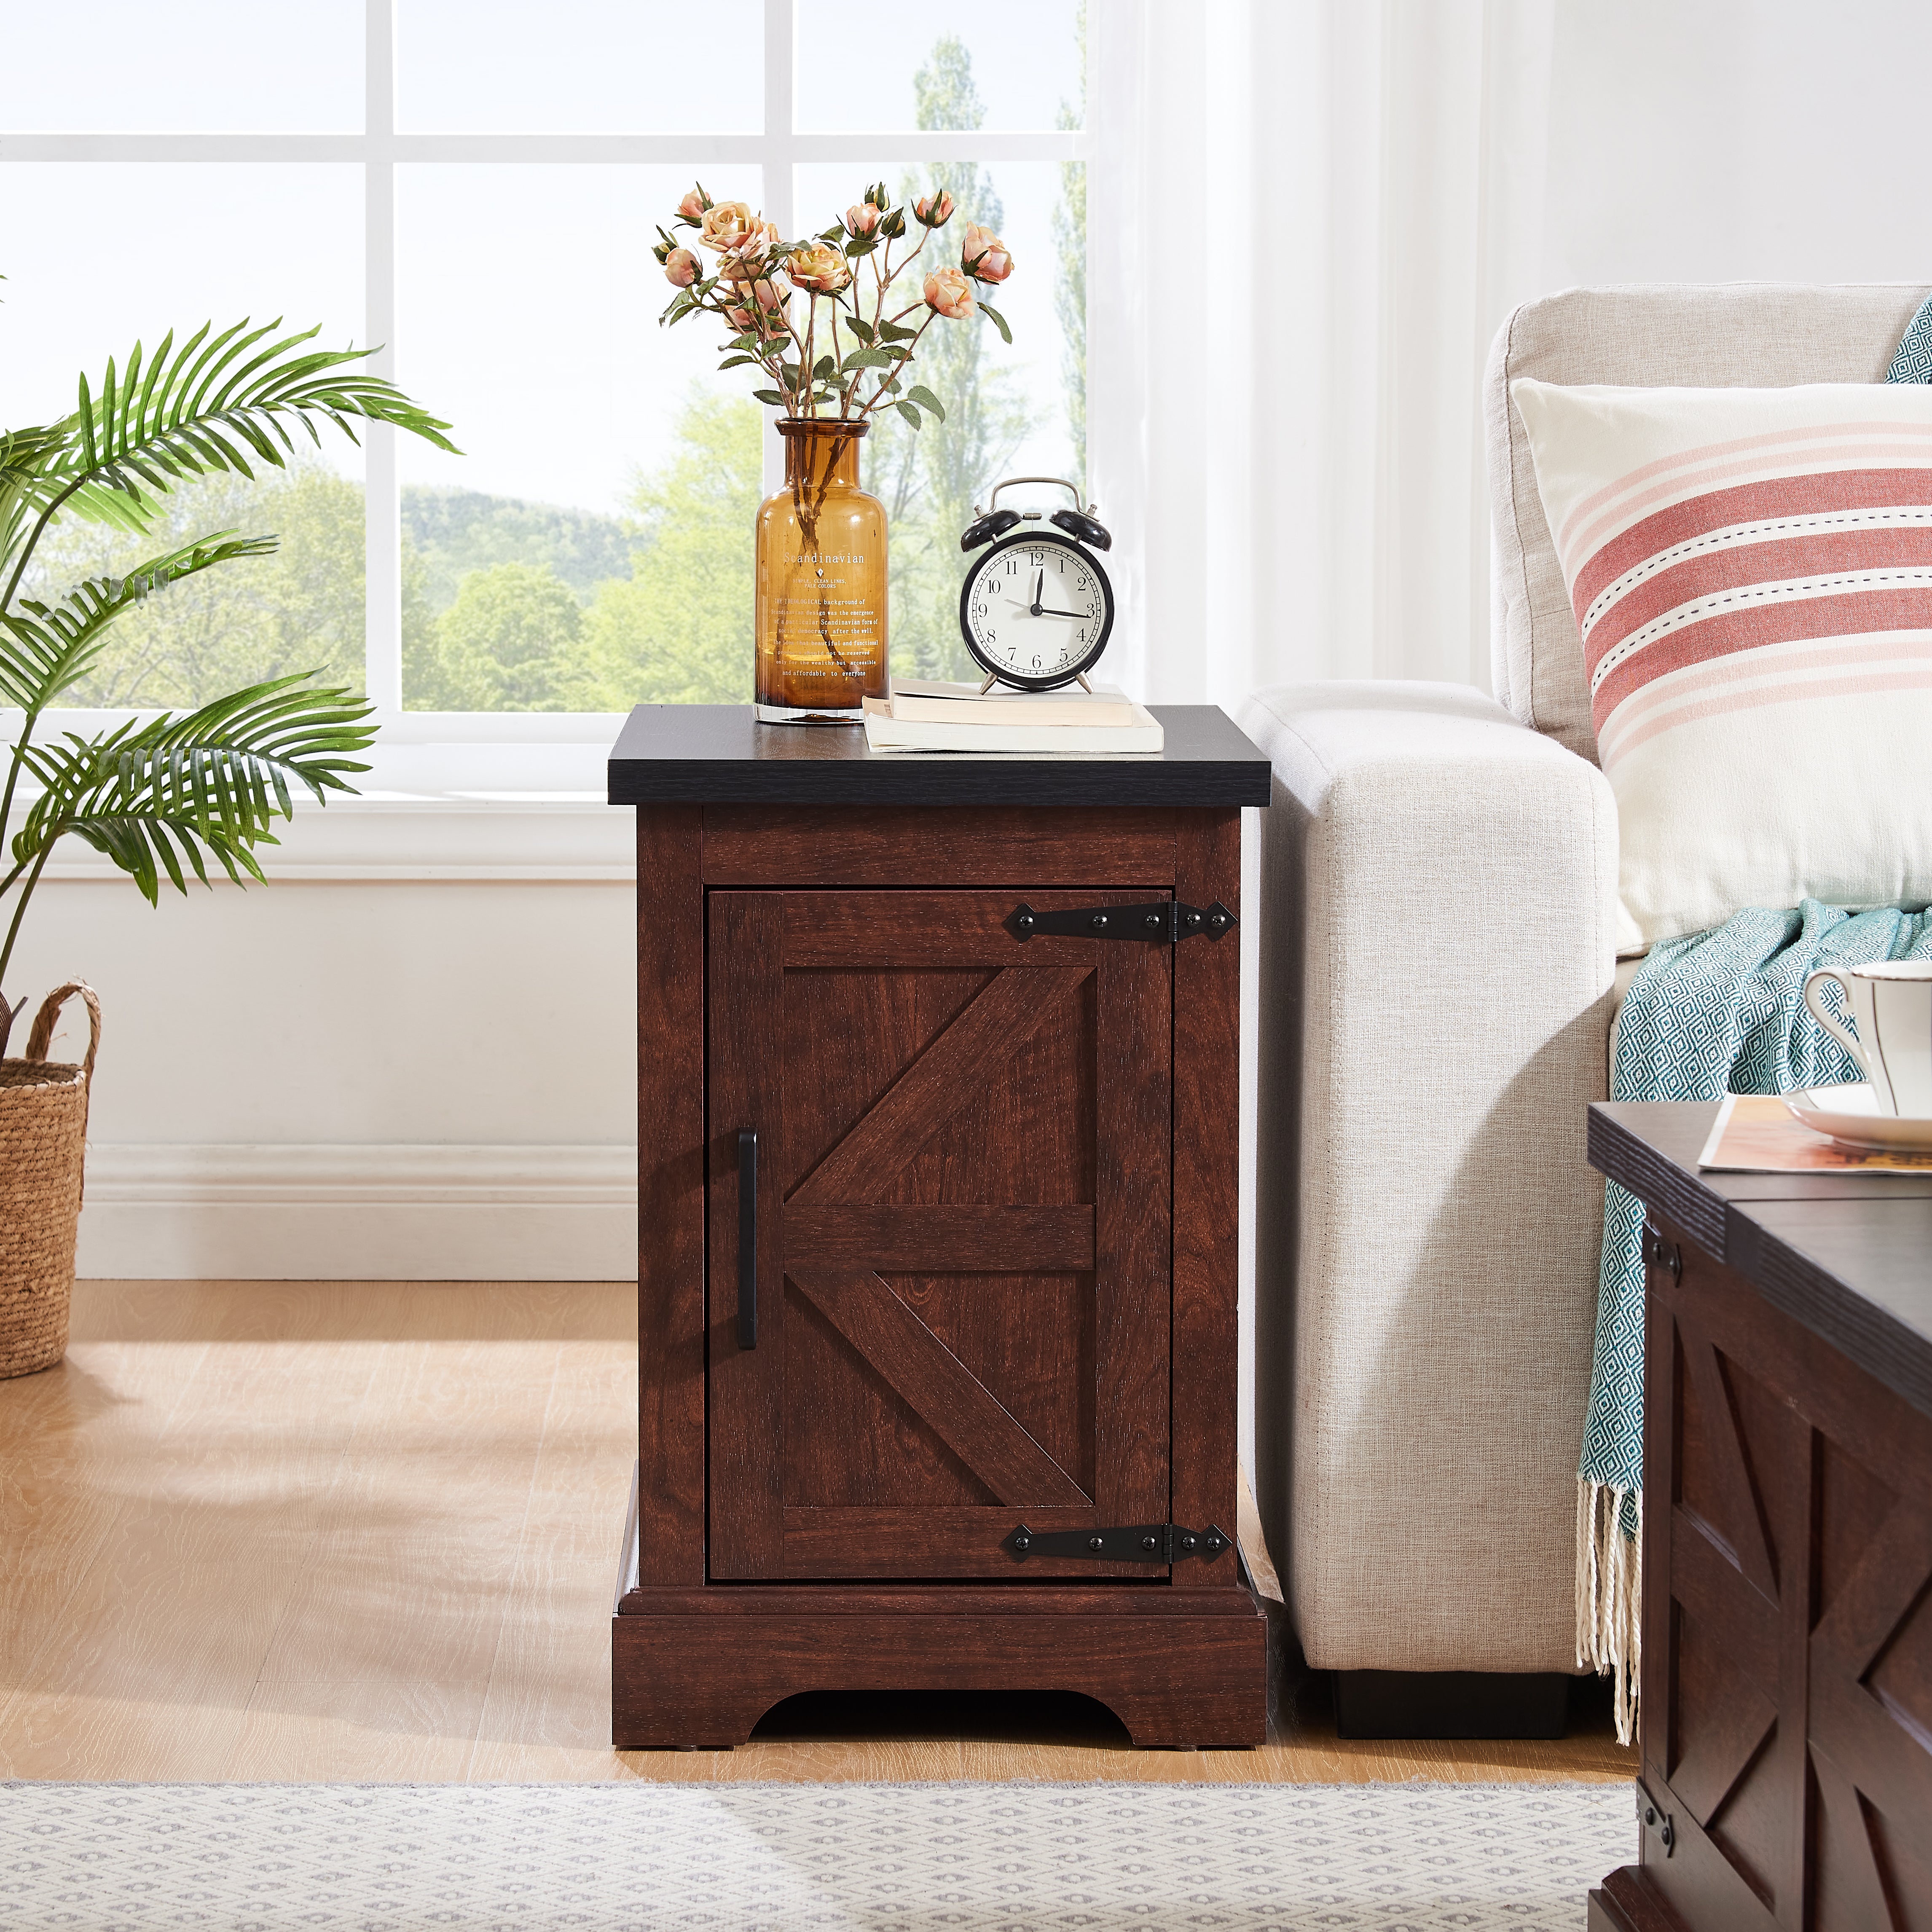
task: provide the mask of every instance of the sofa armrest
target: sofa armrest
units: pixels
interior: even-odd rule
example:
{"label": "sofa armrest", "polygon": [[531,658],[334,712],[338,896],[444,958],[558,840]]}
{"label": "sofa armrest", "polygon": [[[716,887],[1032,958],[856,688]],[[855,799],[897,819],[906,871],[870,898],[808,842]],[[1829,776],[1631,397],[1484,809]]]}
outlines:
{"label": "sofa armrest", "polygon": [[1586,1102],[1603,1096],[1615,949],[1617,844],[1615,803],[1602,773],[1469,687],[1378,682],[1276,688],[1248,700],[1239,722],[1274,763],[1274,802],[1262,826],[1256,1215],[1258,1470],[1268,1529],[1286,1556],[1290,1606],[1311,1664],[1337,1669],[1522,1671],[1574,1670],[1574,1478],[1588,1394],[1601,1190],[1585,1157]]}

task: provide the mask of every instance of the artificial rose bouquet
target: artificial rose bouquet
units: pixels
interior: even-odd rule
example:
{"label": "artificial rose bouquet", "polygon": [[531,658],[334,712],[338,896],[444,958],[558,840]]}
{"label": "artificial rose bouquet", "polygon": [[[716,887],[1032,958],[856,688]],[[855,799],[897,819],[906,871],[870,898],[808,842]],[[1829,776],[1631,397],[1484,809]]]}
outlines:
{"label": "artificial rose bouquet", "polygon": [[[695,232],[696,249],[682,244],[662,226],[653,252],[677,292],[659,320],[672,325],[697,312],[716,315],[733,331],[721,368],[754,365],[772,380],[753,394],[794,418],[862,421],[888,403],[916,429],[924,410],[944,418],[944,410],[930,388],[906,381],[920,338],[937,319],[963,322],[984,314],[1010,344],[1006,322],[984,298],[983,289],[1005,281],[1014,268],[1011,254],[996,234],[969,222],[958,266],[934,267],[924,274],[917,297],[896,308],[895,285],[919,266],[928,244],[956,212],[952,196],[942,190],[895,208],[883,182],[870,188],[839,223],[814,237],[790,243],[744,202],[716,202],[698,185],[680,201],[671,226]],[[895,260],[895,248],[916,228],[919,239]],[[708,270],[702,250],[716,256]]]}

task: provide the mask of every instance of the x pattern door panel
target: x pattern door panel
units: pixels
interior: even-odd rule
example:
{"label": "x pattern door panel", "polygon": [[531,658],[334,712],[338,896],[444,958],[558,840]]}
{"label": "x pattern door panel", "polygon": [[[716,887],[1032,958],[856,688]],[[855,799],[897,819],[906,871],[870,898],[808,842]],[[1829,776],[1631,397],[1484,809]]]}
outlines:
{"label": "x pattern door panel", "polygon": [[[1020,1520],[1043,1530],[1166,1519],[1171,1185],[1171,949],[1150,942],[1012,937],[1009,893],[714,892],[710,897],[710,1574],[719,1578],[1049,1576],[1055,1565],[1016,1563],[1001,1543]],[[737,1133],[760,1134],[758,1346],[740,1348],[736,1330]],[[1040,908],[1144,902],[1144,889],[1031,896]],[[1058,1565],[1061,1574],[1158,1576],[1138,1566]]]}
{"label": "x pattern door panel", "polygon": [[1900,1450],[1922,1471],[1931,1424],[1687,1245],[1682,1284],[1652,1271],[1646,1400],[1677,1418],[1666,1450],[1671,1468],[1647,1472],[1647,1484],[1667,1499],[1660,1520],[1646,1522],[1645,1774],[1677,1818],[1677,1846],[1648,1869],[1692,1922],[1790,1928],[1802,1932],[1932,1932],[1932,1856],[1922,1824],[1932,1813],[1932,1495],[1901,1491]]}

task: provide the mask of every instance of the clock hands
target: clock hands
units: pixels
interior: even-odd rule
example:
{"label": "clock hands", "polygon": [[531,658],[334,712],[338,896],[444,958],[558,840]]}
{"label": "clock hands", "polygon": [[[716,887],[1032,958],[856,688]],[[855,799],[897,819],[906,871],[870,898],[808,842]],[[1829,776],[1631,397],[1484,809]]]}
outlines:
{"label": "clock hands", "polygon": [[1089,621],[1094,614],[1074,612],[1045,606],[1042,603],[1044,570],[1037,570],[1030,602],[1022,602],[1019,608],[1032,616],[1048,616],[1083,621]]}

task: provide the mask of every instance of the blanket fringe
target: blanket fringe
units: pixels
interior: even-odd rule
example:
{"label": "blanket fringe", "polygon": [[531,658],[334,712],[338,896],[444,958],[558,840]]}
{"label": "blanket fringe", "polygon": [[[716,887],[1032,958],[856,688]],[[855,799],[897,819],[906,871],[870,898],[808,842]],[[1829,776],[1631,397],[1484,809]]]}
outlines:
{"label": "blanket fringe", "polygon": [[[1614,1677],[1613,1706],[1618,1742],[1629,1747],[1635,1739],[1641,1652],[1641,1491],[1603,1484],[1580,1476],[1577,1480],[1575,1564],[1576,1652],[1577,1664]],[[1624,1534],[1620,1522],[1626,1497],[1634,1498],[1640,1533],[1635,1540]]]}

